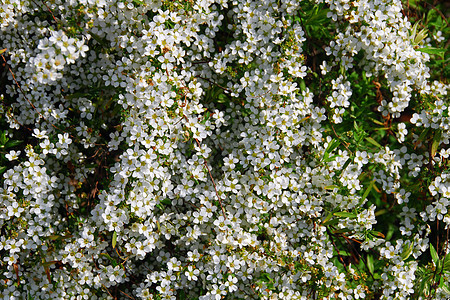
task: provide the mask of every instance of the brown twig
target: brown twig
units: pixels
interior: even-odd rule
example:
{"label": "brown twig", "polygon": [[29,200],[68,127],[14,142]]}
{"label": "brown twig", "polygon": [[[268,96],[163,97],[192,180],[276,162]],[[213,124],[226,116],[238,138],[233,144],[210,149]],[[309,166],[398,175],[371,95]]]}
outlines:
{"label": "brown twig", "polygon": [[[224,218],[225,220],[226,218],[226,217],[224,209],[222,203],[221,198],[218,193],[216,185],[209,168],[207,164],[206,160],[204,160],[204,164],[208,172],[213,184],[216,194],[218,198]],[[195,140],[197,143],[200,148],[200,143],[196,137]]]}
{"label": "brown twig", "polygon": [[118,291],[123,294],[129,298],[132,299],[136,300],[135,299],[135,298],[131,296],[130,296],[124,292],[120,290]]}
{"label": "brown twig", "polygon": [[46,7],[48,11],[49,11],[53,18],[56,23],[59,23],[55,16],[54,15],[52,11],[49,7],[45,2],[46,1],[42,1],[43,3]]}
{"label": "brown twig", "polygon": [[16,85],[25,99],[33,108],[39,115],[40,117],[59,131],[64,132],[53,124],[47,121],[47,120],[41,113],[27,97],[21,87],[16,78],[14,73],[8,64],[3,54],[1,54],[2,58],[4,61],[8,69],[11,74]]}
{"label": "brown twig", "polygon": [[213,84],[217,86],[226,91],[230,92],[232,91],[228,89],[224,87],[223,87],[215,82],[207,78],[206,78],[199,76],[194,76],[197,78],[207,81],[211,84]]}

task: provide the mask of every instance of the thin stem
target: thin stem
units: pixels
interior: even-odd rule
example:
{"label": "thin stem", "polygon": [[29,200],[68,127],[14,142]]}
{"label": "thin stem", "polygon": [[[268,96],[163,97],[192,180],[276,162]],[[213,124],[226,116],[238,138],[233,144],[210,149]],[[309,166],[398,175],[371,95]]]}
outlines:
{"label": "thin stem", "polygon": [[[209,168],[206,162],[206,160],[204,160],[204,164],[208,172],[213,184],[218,200],[220,204],[223,215],[226,220],[226,217],[224,209],[222,203],[221,198],[218,193],[216,185]],[[200,148],[200,143],[196,137],[195,140],[197,143]]]}

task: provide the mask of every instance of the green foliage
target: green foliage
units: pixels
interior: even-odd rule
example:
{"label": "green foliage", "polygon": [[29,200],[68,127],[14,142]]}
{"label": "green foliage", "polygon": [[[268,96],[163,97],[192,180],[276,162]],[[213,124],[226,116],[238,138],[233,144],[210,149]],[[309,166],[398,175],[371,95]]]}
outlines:
{"label": "green foliage", "polygon": [[[355,67],[349,68],[343,58],[351,57],[340,52],[341,61],[331,61],[328,72],[321,72],[319,62],[327,60],[326,47],[336,40],[336,33],[352,25],[350,18],[334,22],[328,15],[331,11],[328,4],[305,1],[297,12],[279,19],[286,34],[289,22],[303,27],[305,35],[304,47],[300,48],[295,35],[289,33],[274,47],[280,57],[274,58],[273,69],[290,83],[295,83],[298,90],[288,96],[261,90],[264,101],[258,102],[243,91],[235,92],[233,84],[259,67],[254,61],[243,63],[233,61],[220,73],[208,80],[197,74],[191,84],[203,82],[204,91],[191,99],[186,95],[195,93],[195,88],[185,86],[163,69],[161,61],[149,59],[146,68],[165,72],[174,100],[170,108],[151,108],[146,104],[132,112],[121,97],[128,92],[126,88],[106,84],[106,80],[77,88],[67,87],[61,94],[68,107],[68,115],[49,136],[49,141],[56,145],[62,133],[68,133],[78,144],[72,151],[84,165],[80,170],[73,159],[50,160],[74,197],[54,210],[64,216],[59,228],[65,228],[66,232],[49,232],[28,263],[37,261],[49,283],[56,285],[53,278],[63,263],[48,259],[78,237],[88,217],[96,213],[95,207],[112,203],[98,197],[104,191],[110,192],[114,173],[123,153],[134,151],[136,136],[126,133],[114,151],[108,148],[108,137],[116,133],[122,135],[124,122],[141,130],[139,136],[148,129],[132,119],[152,109],[184,124],[183,133],[176,136],[178,152],[169,154],[159,153],[155,144],[170,142],[171,137],[154,135],[145,151],[156,156],[150,160],[174,177],[179,175],[169,159],[192,161],[191,166],[214,164],[213,175],[203,169],[214,197],[210,201],[221,215],[220,208],[238,197],[225,189],[222,181],[217,190],[214,179],[225,175],[224,158],[231,154],[220,145],[223,140],[203,141],[214,146],[212,159],[199,158],[195,128],[187,123],[196,121],[199,127],[214,123],[215,109],[226,113],[230,124],[220,128],[227,134],[254,118],[252,126],[257,126],[265,116],[254,112],[270,106],[283,107],[295,97],[306,99],[308,90],[314,92],[312,102],[318,116],[307,115],[296,120],[292,128],[296,130],[308,128],[309,132],[297,131],[310,136],[318,123],[324,131],[315,145],[312,138],[293,148],[295,154],[278,165],[270,164],[260,168],[243,164],[238,160],[232,174],[240,179],[254,167],[258,176],[248,189],[248,200],[254,208],[264,203],[272,207],[252,219],[241,220],[261,245],[238,246],[233,251],[240,255],[263,255],[285,273],[296,277],[303,292],[314,298],[330,297],[335,293],[323,265],[297,250],[303,247],[312,253],[329,252],[330,262],[343,274],[345,289],[365,291],[368,299],[381,298],[380,283],[395,276],[386,271],[394,254],[406,267],[418,263],[414,298],[433,299],[438,289],[449,296],[450,256],[445,238],[448,231],[440,221],[432,220],[429,232],[438,242],[430,242],[429,254],[422,255],[417,240],[404,240],[405,225],[398,222],[399,215],[411,213],[415,229],[410,235],[423,233],[426,224],[418,213],[438,199],[429,188],[437,177],[450,171],[448,161],[438,166],[431,161],[445,148],[443,140],[446,132],[442,127],[415,126],[411,120],[413,112],[432,111],[438,107],[435,97],[413,90],[408,108],[397,115],[379,110],[383,102],[397,96],[388,86],[393,80],[385,77],[383,71],[369,72],[363,50],[353,55]],[[429,1],[410,0],[404,12],[414,24],[408,35],[417,53],[429,54],[430,79],[448,83],[449,68],[448,37],[450,33],[445,16],[441,12],[443,4],[435,6]],[[171,257],[186,256],[183,237],[174,245],[168,228],[174,227],[171,215],[184,214],[178,234],[196,226],[191,209],[205,206],[175,193],[166,197],[154,197],[146,186],[145,191],[154,205],[151,218],[152,233],[170,236],[158,241],[158,249],[168,250]],[[107,244],[93,261],[94,265],[100,264],[127,269],[127,259],[133,256],[124,244],[129,241],[121,238],[135,229],[119,226],[110,230],[102,223],[102,232],[92,233],[98,245]],[[304,174],[318,169],[319,174],[311,174],[301,188],[307,191],[305,198],[290,199],[275,204],[275,198],[256,191],[256,181],[261,180],[263,188],[274,183],[273,173],[296,169],[299,182]],[[283,231],[270,221],[276,220],[280,211],[318,235],[321,239],[287,237],[287,244],[296,250],[300,258],[272,250],[280,247]],[[12,150],[17,150],[28,142],[25,133],[14,134],[5,120],[0,119],[0,175],[16,165],[5,157]],[[213,39],[213,50],[220,54],[236,39],[245,37],[233,24],[236,12],[231,5],[218,11],[225,16]],[[251,286],[256,297],[263,298],[271,293],[281,293],[283,283],[274,270],[255,273]],[[102,36],[90,31],[89,47],[98,54],[117,57],[126,56],[122,46],[108,36]],[[94,116],[84,120],[88,133],[99,138],[93,147],[80,148],[82,136],[77,134],[81,113],[85,107],[74,102],[82,97],[92,102]],[[72,38],[84,33],[85,7],[78,4],[65,23],[57,23],[54,28],[65,31]],[[137,179],[128,181],[115,208],[126,211],[124,220],[128,218],[141,225],[145,219],[131,209],[131,195],[141,182]],[[187,16],[196,14],[202,9],[193,1],[162,1],[161,9]],[[336,90],[340,92],[351,87],[351,95],[340,122],[333,120],[337,105],[327,97]],[[293,50],[304,52],[295,63],[308,66],[306,75],[294,78],[283,64]],[[143,254],[144,268],[157,267],[149,272],[165,272],[166,261],[158,265],[155,252]],[[11,224],[0,226],[3,233],[16,237],[15,225],[20,226],[22,233],[31,227],[11,217]],[[419,171],[409,167],[405,158],[403,170],[396,166],[403,157],[421,156]],[[234,141],[243,157],[260,154],[246,150],[241,135]],[[291,207],[310,206],[314,199],[321,204],[310,211],[294,214]],[[203,110],[189,119],[185,114],[194,101]],[[274,139],[266,142],[276,143],[284,138],[276,123],[272,126]],[[191,299],[193,293],[187,288],[179,288],[177,299]],[[173,272],[177,282],[192,263],[186,261],[182,268]],[[192,181],[196,187],[204,183],[189,172],[180,177]],[[188,63],[200,65],[213,62],[209,54],[200,59]],[[50,12],[36,12],[34,17],[52,21]],[[162,23],[168,31],[180,24],[168,19]],[[353,175],[361,185],[353,186],[343,183]],[[150,75],[140,93],[155,84]],[[339,77],[350,85],[337,88],[334,83]],[[290,193],[298,183],[291,179],[285,189]],[[140,8],[148,5],[146,1],[132,0],[133,5]],[[208,224],[204,229],[219,234],[219,227]],[[206,24],[200,24],[198,28],[202,35],[211,29]],[[315,246],[318,241],[329,244],[330,249],[319,249]],[[28,149],[43,151],[43,147],[35,141]],[[145,14],[151,21],[159,12],[148,10]],[[233,277],[234,273],[220,271],[223,280]],[[155,283],[149,283],[150,290],[160,299]],[[244,204],[236,202],[229,210],[238,211]],[[115,298],[126,284],[120,283],[115,288]],[[375,156],[390,160],[390,165],[377,161]],[[25,207],[23,195],[17,192],[18,202]],[[163,187],[160,179],[151,189],[158,190]],[[314,120],[322,114],[328,118],[321,123]],[[218,241],[205,241],[204,250]],[[382,181],[385,177],[393,178],[390,186]],[[206,291],[200,284],[194,287],[202,294]],[[2,105],[2,115],[13,114]],[[365,222],[372,217],[377,221],[369,226]],[[152,129],[161,129],[162,125],[155,122]],[[362,162],[367,156],[373,160],[370,164]],[[407,128],[407,139],[399,133]],[[422,164],[423,158],[428,158],[430,163]],[[403,244],[395,246],[395,240],[401,240]],[[294,159],[303,160],[295,167]],[[146,280],[129,276],[137,282]],[[197,58],[202,56],[200,51],[195,50]],[[169,178],[170,186],[178,183]],[[211,72],[200,68],[200,74]],[[137,85],[130,74],[131,85]],[[139,171],[123,171],[128,175]],[[131,159],[128,164],[139,164]],[[29,130],[25,124],[20,130]],[[80,272],[74,268],[70,274]],[[171,51],[161,47],[161,52]],[[447,111],[441,116],[448,118]],[[21,163],[27,160],[20,156]]]}

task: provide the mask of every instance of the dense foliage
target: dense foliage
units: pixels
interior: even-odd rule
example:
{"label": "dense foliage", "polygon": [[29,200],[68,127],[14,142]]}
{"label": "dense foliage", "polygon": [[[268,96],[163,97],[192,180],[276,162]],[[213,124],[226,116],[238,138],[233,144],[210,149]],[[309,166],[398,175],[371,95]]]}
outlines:
{"label": "dense foliage", "polygon": [[2,60],[0,117],[0,299],[450,299],[450,249],[448,237],[450,226],[450,124],[448,92],[448,25],[443,5],[409,0],[404,6],[399,0],[71,0],[2,0],[0,6],[0,45]]}

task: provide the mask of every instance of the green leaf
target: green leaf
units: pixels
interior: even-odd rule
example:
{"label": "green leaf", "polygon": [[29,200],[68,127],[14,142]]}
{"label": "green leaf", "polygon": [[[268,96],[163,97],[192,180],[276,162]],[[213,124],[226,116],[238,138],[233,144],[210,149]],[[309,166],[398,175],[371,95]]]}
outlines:
{"label": "green leaf", "polygon": [[340,187],[335,185],[331,185],[329,186],[325,186],[324,189],[327,190],[333,190]]}
{"label": "green leaf", "polygon": [[331,217],[332,219],[332,214],[331,213],[322,221],[322,225],[325,225],[329,220],[330,222]]}
{"label": "green leaf", "polygon": [[1,55],[5,52],[7,51],[6,47],[5,49],[1,49],[0,51],[0,55]]}
{"label": "green leaf", "polygon": [[271,278],[269,273],[262,273],[260,277],[258,278],[261,280],[265,282],[272,282],[272,278]]}
{"label": "green leaf", "polygon": [[346,162],[344,164],[341,170],[340,169],[341,173],[342,175],[342,173],[348,166],[352,161],[353,160],[350,156],[350,158],[348,158]]}
{"label": "green leaf", "polygon": [[427,137],[430,130],[429,126],[428,128],[425,128],[420,135],[418,141],[424,141],[426,137]]}
{"label": "green leaf", "polygon": [[161,230],[160,226],[159,221],[156,221],[157,229],[158,229],[158,233],[162,231]]}
{"label": "green leaf", "polygon": [[[339,250],[339,255],[342,256],[352,256],[349,252],[341,250]],[[337,255],[337,250],[336,253]]]}
{"label": "green leaf", "polygon": [[425,276],[421,278],[421,283],[419,287],[419,292],[420,294],[424,294],[426,297],[429,290],[430,285],[429,280],[430,276]]}
{"label": "green leaf", "polygon": [[171,205],[171,200],[167,199],[165,199],[161,201],[162,204],[167,205]]}
{"label": "green leaf", "polygon": [[73,235],[69,235],[71,234],[63,236],[59,235],[51,235],[44,238],[46,239],[55,241],[53,240],[62,240],[73,237]]}
{"label": "green leaf", "polygon": [[441,130],[437,130],[433,138],[433,142],[431,148],[431,155],[433,159],[439,146],[441,142]]}
{"label": "green leaf", "polygon": [[411,254],[413,250],[413,243],[408,243],[410,244],[405,247],[404,248],[401,254],[402,259],[404,260],[408,259]]}
{"label": "green leaf", "polygon": [[370,273],[373,274],[374,274],[374,269],[373,256],[369,254],[367,256],[367,266],[369,270]]}
{"label": "green leaf", "polygon": [[5,145],[5,148],[9,148],[14,147],[22,143],[22,141],[18,140],[12,140],[8,141]]}
{"label": "green leaf", "polygon": [[216,98],[218,99],[217,102],[220,103],[225,103],[227,101],[227,97],[226,95],[222,93],[223,94],[221,94]]}
{"label": "green leaf", "polygon": [[305,91],[306,89],[306,85],[304,80],[302,79],[300,79],[299,82],[299,84],[301,91]]}
{"label": "green leaf", "polygon": [[385,237],[386,236],[382,233],[377,231],[370,231],[370,234],[376,237],[379,237],[384,239]]}
{"label": "green leaf", "polygon": [[331,220],[330,220],[326,222],[322,223],[322,225],[327,226],[329,226],[334,225],[339,223],[341,221],[338,219],[333,219]]}
{"label": "green leaf", "polygon": [[343,218],[356,218],[357,216],[356,214],[347,212],[338,212],[334,213],[335,216]]}
{"label": "green leaf", "polygon": [[47,268],[54,264],[58,263],[60,261],[44,261],[46,262],[42,262],[42,265],[45,267],[43,268]]}
{"label": "green leaf", "polygon": [[310,116],[307,116],[303,118],[294,125],[296,125],[300,124],[304,122],[310,118]]}
{"label": "green leaf", "polygon": [[387,240],[387,241],[391,239],[395,231],[395,227],[394,225],[390,223],[388,226],[388,229],[385,240]]}
{"label": "green leaf", "polygon": [[104,47],[108,47],[108,43],[103,38],[96,34],[92,32],[89,32],[89,33],[98,43]]}
{"label": "green leaf", "polygon": [[439,286],[444,292],[445,293],[449,295],[450,295],[450,290],[449,286],[445,283],[443,282],[445,281],[441,281],[441,284]]}
{"label": "green leaf", "polygon": [[8,141],[9,140],[6,135],[6,131],[3,131],[0,136],[0,143],[1,145],[5,145]]}
{"label": "green leaf", "polygon": [[341,229],[339,229],[332,232],[335,234],[337,234],[349,232],[352,230],[345,228]]}
{"label": "green leaf", "polygon": [[334,161],[336,157],[340,157],[340,155],[334,155],[330,157],[326,157],[326,159],[324,155],[323,163],[324,162],[329,162]]}
{"label": "green leaf", "polygon": [[429,54],[433,55],[437,55],[441,57],[443,59],[446,52],[446,49],[431,47],[423,47],[425,48],[420,48],[415,50],[418,51]]}
{"label": "green leaf", "polygon": [[112,239],[112,247],[115,248],[117,241],[117,233],[118,232],[114,231]]}
{"label": "green leaf", "polygon": [[366,137],[365,139],[370,143],[374,145],[379,148],[383,148],[382,146],[371,137]]}
{"label": "green leaf", "polygon": [[323,25],[327,20],[328,22],[327,13],[331,10],[327,9],[321,9],[320,11],[316,10],[316,14],[315,14],[311,17],[305,22],[305,26],[310,25],[310,26],[317,25]]}
{"label": "green leaf", "polygon": [[375,183],[375,179],[373,180],[372,180],[370,184],[366,190],[365,191],[359,203],[360,207],[363,204],[364,200],[365,200],[372,189]]}
{"label": "green leaf", "polygon": [[390,129],[390,127],[383,127],[379,128],[375,128],[374,130],[380,131],[381,130],[385,131]]}
{"label": "green leaf", "polygon": [[443,270],[446,272],[450,272],[450,253],[448,254],[447,254],[443,260]]}
{"label": "green leaf", "polygon": [[375,212],[375,216],[379,216],[384,214],[388,212],[388,210],[386,209],[382,209],[380,210],[379,210]]}
{"label": "green leaf", "polygon": [[333,139],[329,144],[326,150],[325,151],[323,160],[325,161],[334,150],[339,146],[341,142],[339,140]]}
{"label": "green leaf", "polygon": [[433,245],[431,243],[430,246],[430,253],[433,261],[436,267],[438,265],[439,261],[439,257]]}
{"label": "green leaf", "polygon": [[371,118],[369,118],[371,121],[378,125],[382,126],[386,125],[384,123],[375,119]]}
{"label": "green leaf", "polygon": [[0,166],[0,174],[4,173],[6,171],[7,167],[6,166],[2,166],[1,168]]}
{"label": "green leaf", "polygon": [[105,253],[100,253],[99,256],[102,256],[106,258],[112,263],[114,267],[118,265],[115,259],[112,258],[109,254]]}

